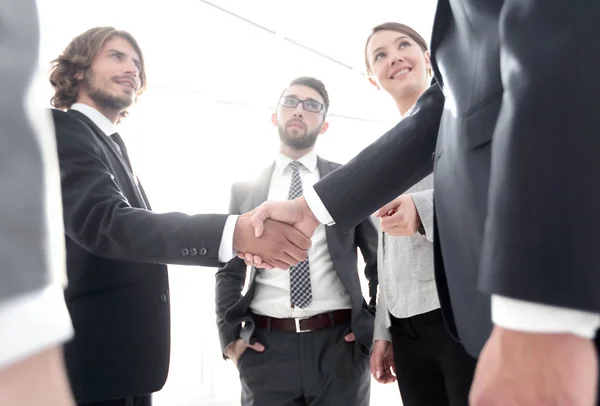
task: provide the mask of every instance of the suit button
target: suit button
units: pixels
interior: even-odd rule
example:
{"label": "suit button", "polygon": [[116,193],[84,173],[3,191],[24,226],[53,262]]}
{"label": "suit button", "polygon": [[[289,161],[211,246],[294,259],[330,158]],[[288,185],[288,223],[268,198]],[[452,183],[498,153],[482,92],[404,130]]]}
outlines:
{"label": "suit button", "polygon": [[167,303],[168,301],[168,295],[165,293],[164,293],[160,295],[160,301],[163,303]]}
{"label": "suit button", "polygon": [[199,254],[202,256],[205,256],[207,253],[207,249],[205,247],[201,247],[199,250]]}
{"label": "suit button", "polygon": [[198,252],[196,248],[192,248],[190,251],[190,256],[196,256]]}
{"label": "suit button", "polygon": [[188,256],[189,252],[190,251],[186,248],[182,248],[184,249],[180,249],[182,250],[180,251],[182,256]]}

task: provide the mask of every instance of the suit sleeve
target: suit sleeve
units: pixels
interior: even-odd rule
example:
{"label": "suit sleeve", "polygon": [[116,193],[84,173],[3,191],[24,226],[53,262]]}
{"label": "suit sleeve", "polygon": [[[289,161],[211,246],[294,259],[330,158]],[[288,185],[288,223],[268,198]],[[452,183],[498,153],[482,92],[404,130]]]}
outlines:
{"label": "suit sleeve", "polygon": [[[107,258],[139,262],[210,266],[219,266],[218,255],[221,238],[227,215],[188,215],[181,213],[155,213],[143,209],[131,207],[115,180],[100,149],[94,142],[94,136],[86,126],[68,114],[54,110],[54,115],[60,168],[65,232],[75,242],[93,254]],[[190,256],[188,248],[195,248],[198,254]]]}
{"label": "suit sleeve", "polygon": [[598,101],[600,83],[596,78],[600,64],[600,4],[597,0],[576,2],[533,0],[506,0],[504,4],[500,19],[501,70],[504,93],[501,109],[493,136],[488,209],[479,281],[480,287],[491,293],[528,301],[583,310],[599,311],[600,307],[600,254],[598,234],[600,227],[600,147]]}
{"label": "suit sleeve", "polygon": [[[217,271],[216,276],[215,299],[217,322],[217,327],[219,334],[219,338],[223,355],[227,346],[238,339],[242,325],[230,325],[225,322],[225,313],[241,299],[245,281],[247,267],[244,261],[235,257]],[[235,185],[232,188],[229,212],[231,214],[242,214],[236,199],[236,190]]]}
{"label": "suit sleeve", "polygon": [[378,283],[377,262],[378,235],[372,219],[369,217],[357,225],[355,232],[355,237],[356,245],[360,248],[365,264],[365,276],[368,282],[369,288],[369,296],[370,298],[369,305],[376,305]]}
{"label": "suit sleeve", "polygon": [[388,310],[385,301],[385,294],[382,292],[380,292],[377,302],[376,307],[376,313],[375,317],[374,326],[373,341],[383,340],[391,342],[392,340],[391,333],[388,327],[386,327],[386,319]]}
{"label": "suit sleeve", "polygon": [[326,176],[314,185],[314,189],[335,222],[342,230],[347,231],[431,173],[433,169],[433,159],[444,102],[444,96],[438,85],[434,84],[422,95],[415,106],[413,114],[402,121],[372,144],[366,148],[348,163]]}
{"label": "suit sleeve", "polygon": [[[8,401],[1,396],[11,392],[7,383],[24,381],[32,377],[23,375],[20,380],[16,368],[9,370],[11,365],[41,353],[48,348],[60,346],[72,336],[73,331],[63,292],[66,281],[64,242],[60,202],[60,187],[54,135],[50,114],[43,106],[42,82],[45,75],[38,65],[39,26],[35,1],[6,2],[0,0],[0,45],[2,62],[0,66],[0,185],[2,192],[0,199],[0,360],[1,381],[0,400]],[[51,381],[58,376],[51,364],[47,376]]]}

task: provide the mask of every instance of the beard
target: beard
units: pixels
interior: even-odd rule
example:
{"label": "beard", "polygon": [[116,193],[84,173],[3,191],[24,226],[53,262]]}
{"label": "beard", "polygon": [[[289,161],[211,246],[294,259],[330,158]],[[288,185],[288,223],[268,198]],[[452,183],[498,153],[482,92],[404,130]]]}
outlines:
{"label": "beard", "polygon": [[129,97],[124,95],[122,96],[116,96],[109,93],[101,87],[94,85],[97,83],[96,76],[92,70],[90,69],[86,71],[84,78],[84,82],[87,89],[88,96],[100,107],[112,110],[123,111],[133,104],[133,100]]}
{"label": "beard", "polygon": [[304,125],[304,135],[299,136],[292,133],[303,131],[297,128],[289,129],[286,122],[286,125],[279,125],[278,129],[280,140],[286,145],[292,148],[297,150],[301,150],[309,148],[315,145],[319,133],[319,129],[309,132]]}

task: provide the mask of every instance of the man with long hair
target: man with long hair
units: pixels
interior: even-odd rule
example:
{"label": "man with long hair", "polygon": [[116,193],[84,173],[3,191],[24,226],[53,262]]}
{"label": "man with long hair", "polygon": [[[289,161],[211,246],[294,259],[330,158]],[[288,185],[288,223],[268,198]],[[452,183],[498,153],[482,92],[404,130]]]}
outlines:
{"label": "man with long hair", "polygon": [[[170,333],[169,288],[165,264],[199,265],[217,267],[232,258],[234,250],[244,252],[261,250],[283,269],[306,258],[310,240],[289,226],[274,222],[270,224],[271,236],[257,240],[248,215],[230,216],[222,214],[187,215],[182,213],[153,214],[142,185],[134,174],[127,149],[116,127],[146,86],[145,65],[141,48],[131,34],[108,27],[98,27],[89,30],[74,39],[54,62],[49,79],[55,90],[52,100],[61,175],[69,284],[65,296],[75,330],[75,339],[65,347],[67,369],[76,400],[81,405],[151,405],[151,393],[160,389],[167,378],[170,350]],[[272,238],[284,232],[285,238]]]}

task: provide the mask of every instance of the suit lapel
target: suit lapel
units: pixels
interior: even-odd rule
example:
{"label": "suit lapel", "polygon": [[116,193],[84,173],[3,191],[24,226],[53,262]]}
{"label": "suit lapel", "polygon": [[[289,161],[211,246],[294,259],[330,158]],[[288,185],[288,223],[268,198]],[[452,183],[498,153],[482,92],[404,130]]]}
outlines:
{"label": "suit lapel", "polygon": [[449,1],[451,0],[438,0],[434,21],[431,43],[431,62],[435,78],[443,89],[443,78],[442,78],[437,65],[436,56],[437,48],[443,37],[451,17],[451,7]]}
{"label": "suit lapel", "polygon": [[319,175],[321,179],[336,169],[336,167],[330,162],[323,159],[319,157],[317,157],[317,167],[319,171]]}
{"label": "suit lapel", "polygon": [[122,164],[123,168],[129,172],[128,165],[121,154],[118,150],[115,143],[107,138],[112,134],[106,134],[90,119],[84,114],[76,110],[69,110],[68,113],[76,116],[79,120],[84,122],[91,128],[93,132],[96,136],[99,141],[109,149],[117,160]]}
{"label": "suit lapel", "polygon": [[150,209],[150,205],[146,195],[132,170],[122,154],[117,148],[116,144],[107,137],[112,134],[106,134],[90,119],[85,115],[76,110],[69,110],[68,113],[73,115],[90,127],[97,138],[113,155],[113,157],[117,160],[129,177],[139,198],[143,202],[147,209]]}
{"label": "suit lapel", "polygon": [[145,205],[148,210],[152,210],[149,200],[141,183],[138,179],[137,184],[138,188],[141,194]]}
{"label": "suit lapel", "polygon": [[252,191],[253,195],[251,200],[252,206],[251,210],[259,206],[267,200],[268,200],[269,187],[271,182],[271,178],[275,167],[275,162],[273,164],[261,172],[261,173],[256,181],[256,187],[254,187]]}
{"label": "suit lapel", "polygon": [[[249,207],[241,207],[243,213],[244,212],[250,211],[264,203],[268,198],[269,188],[273,172],[275,168],[275,162],[262,171],[258,178],[254,182],[253,186],[251,189],[251,195],[248,201]],[[253,294],[255,285],[254,281],[256,274],[256,268],[252,266],[249,277],[250,285],[247,293],[242,300],[247,302],[248,306]]]}

